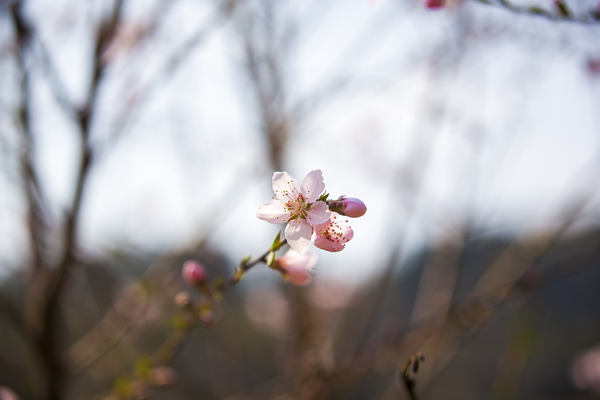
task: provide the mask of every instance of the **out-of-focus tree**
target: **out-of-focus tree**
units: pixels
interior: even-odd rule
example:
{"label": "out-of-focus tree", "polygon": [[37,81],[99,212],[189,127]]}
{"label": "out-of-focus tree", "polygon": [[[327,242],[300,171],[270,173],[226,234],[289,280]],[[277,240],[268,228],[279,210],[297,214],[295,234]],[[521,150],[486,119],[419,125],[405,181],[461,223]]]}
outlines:
{"label": "out-of-focus tree", "polygon": [[[576,59],[577,106],[592,121],[597,99],[599,14],[597,4],[556,1],[541,5],[489,0],[372,2],[361,4],[249,0],[191,2],[186,0],[65,2],[7,0],[0,2],[0,219],[0,260],[6,267],[0,298],[0,399],[72,399],[210,398],[217,399],[377,399],[466,396],[504,398],[577,396],[577,389],[597,391],[597,362],[593,348],[600,326],[592,317],[600,299],[590,287],[599,282],[597,139],[589,139],[569,154],[567,135],[590,127],[573,119],[549,133],[564,138],[561,159],[552,162],[574,176],[535,175],[565,189],[554,191],[555,204],[517,205],[510,214],[498,199],[508,186],[549,188],[527,179],[520,167],[548,161],[530,155],[545,152],[529,129],[549,129],[532,105],[546,89],[547,63]],[[309,283],[313,257],[298,268],[294,256],[274,257],[285,241],[257,248],[275,235],[254,218],[271,171],[310,169],[323,168],[330,193],[349,189],[368,203],[369,213],[356,223],[357,239],[335,258],[320,252],[319,273],[339,263],[338,276],[319,274],[309,286],[292,286]],[[573,384],[550,396],[544,387],[549,381],[567,382],[568,358],[577,355],[571,372]],[[255,265],[266,263],[290,282],[276,283]],[[541,209],[542,222],[513,216]],[[365,263],[372,273],[349,274]],[[251,250],[261,255],[236,261]],[[557,302],[565,307],[546,317]],[[528,153],[526,139],[537,144]],[[526,367],[543,365],[534,374]]]}

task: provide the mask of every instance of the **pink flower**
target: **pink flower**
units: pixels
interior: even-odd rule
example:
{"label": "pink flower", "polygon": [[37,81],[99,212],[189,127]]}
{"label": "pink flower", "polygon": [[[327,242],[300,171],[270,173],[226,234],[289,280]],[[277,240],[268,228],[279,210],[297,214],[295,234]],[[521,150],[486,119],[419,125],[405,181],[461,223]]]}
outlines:
{"label": "pink flower", "polygon": [[350,226],[344,224],[340,224],[337,222],[339,214],[332,212],[329,220],[322,224],[315,226],[311,241],[319,248],[331,252],[337,252],[343,250],[346,243],[352,239],[353,235],[353,231]]}
{"label": "pink flower", "polygon": [[194,260],[189,260],[184,263],[182,270],[182,275],[185,281],[193,285],[198,285],[204,283],[207,277],[207,272],[204,266],[198,262]]}
{"label": "pink flower", "polygon": [[424,3],[427,8],[432,9],[440,9],[444,7],[445,5],[445,0],[425,0]]}
{"label": "pink flower", "polygon": [[312,269],[315,265],[317,261],[317,256],[313,253],[309,251],[298,253],[290,249],[285,253],[283,257],[275,259],[273,267],[279,270],[285,280],[300,286],[308,284],[312,279]]}
{"label": "pink flower", "polygon": [[587,62],[587,70],[590,76],[595,76],[600,75],[600,58],[596,59],[589,59]]}
{"label": "pink flower", "polygon": [[307,175],[300,186],[287,172],[275,172],[272,179],[275,195],[271,201],[261,206],[257,213],[257,217],[274,224],[288,223],[285,232],[286,241],[295,252],[300,253],[308,247],[313,230],[313,226],[326,222],[331,214],[325,201],[317,201],[325,187],[321,170],[314,170]]}
{"label": "pink flower", "polygon": [[342,196],[336,200],[328,201],[328,205],[330,210],[338,213],[342,215],[355,218],[363,216],[367,210],[366,205],[360,200],[356,198],[347,198]]}

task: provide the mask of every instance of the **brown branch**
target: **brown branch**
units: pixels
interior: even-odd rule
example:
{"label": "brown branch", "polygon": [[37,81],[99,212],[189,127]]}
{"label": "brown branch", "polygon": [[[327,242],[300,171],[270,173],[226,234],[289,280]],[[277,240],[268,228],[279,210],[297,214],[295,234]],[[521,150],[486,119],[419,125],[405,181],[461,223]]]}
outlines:
{"label": "brown branch", "polygon": [[[273,8],[275,3],[262,2],[265,22],[260,25],[255,21],[259,18],[248,19],[240,29],[245,50],[244,67],[256,99],[257,109],[261,124],[261,130],[266,140],[270,164],[273,170],[283,170],[284,151],[292,133],[292,115],[286,108],[287,95],[286,90],[282,77],[283,72],[282,63],[283,45],[275,39],[277,35],[274,31]],[[292,28],[287,26],[287,31],[281,36],[288,36]],[[260,33],[255,32],[260,29]]]}
{"label": "brown branch", "polygon": [[404,385],[409,394],[411,400],[417,400],[416,389],[416,374],[419,370],[420,364],[425,361],[424,355],[420,351],[405,360],[402,366],[399,371],[399,375],[400,380]]}
{"label": "brown branch", "polygon": [[21,172],[23,180],[23,186],[28,206],[27,217],[29,238],[33,257],[33,272],[42,268],[43,260],[42,249],[43,233],[46,226],[44,219],[44,202],[39,183],[39,179],[33,165],[32,154],[32,147],[33,141],[31,129],[30,94],[30,87],[29,72],[26,66],[26,58],[31,47],[32,29],[30,25],[23,16],[23,2],[9,4],[8,10],[15,29],[16,43],[16,59],[21,75],[20,89],[21,93],[21,99],[18,110],[18,120],[23,138],[22,149],[20,156]]}
{"label": "brown branch", "polygon": [[[590,199],[586,197],[575,204],[566,212],[560,224],[550,233],[534,241],[518,240],[511,244],[483,275],[464,301],[451,308],[448,321],[443,327],[436,327],[427,321],[422,324],[404,338],[406,347],[413,347],[417,344],[418,349],[423,352],[435,344],[444,341],[453,342],[465,332],[474,333],[488,320],[495,310],[506,298],[523,280],[528,272],[542,256],[549,251],[573,224]],[[437,375],[454,357],[455,353],[447,357],[442,367],[438,368]]]}
{"label": "brown branch", "polygon": [[575,15],[567,8],[566,4],[561,1],[556,2],[556,11],[551,11],[535,6],[519,6],[504,0],[492,1],[494,0],[473,0],[479,3],[499,7],[514,13],[525,15],[536,16],[550,20],[560,22],[567,22],[583,24],[600,24],[600,10],[596,9],[590,9],[586,15]]}
{"label": "brown branch", "polygon": [[[92,77],[86,102],[78,113],[77,121],[80,129],[81,139],[79,158],[79,170],[77,176],[74,197],[72,201],[71,208],[66,217],[62,252],[58,264],[53,268],[46,268],[39,271],[33,278],[30,290],[40,294],[35,303],[31,304],[34,320],[34,331],[37,337],[37,347],[45,369],[46,395],[46,400],[57,400],[62,397],[63,373],[63,368],[57,346],[57,340],[60,334],[58,328],[59,300],[66,283],[67,272],[74,266],[76,247],[76,231],[83,195],[91,165],[93,152],[89,142],[93,112],[97,98],[98,89],[104,73],[106,65],[102,61],[102,56],[115,31],[123,4],[123,0],[115,0],[112,14],[108,21],[103,21],[97,33],[94,53]],[[22,31],[17,24],[17,32]]]}
{"label": "brown branch", "polygon": [[207,284],[203,285],[201,289],[206,300],[199,304],[188,298],[183,306],[185,307],[186,313],[179,321],[174,331],[170,332],[161,346],[158,347],[150,359],[154,367],[167,364],[175,357],[182,348],[193,329],[202,323],[209,328],[212,324],[211,308],[214,304],[222,299],[222,294],[240,282],[246,272],[255,266],[260,263],[267,263],[270,254],[277,251],[287,244],[287,239],[272,245],[268,250],[259,256],[251,260],[247,258],[243,259],[238,266],[228,278],[221,282],[215,283],[214,288]]}

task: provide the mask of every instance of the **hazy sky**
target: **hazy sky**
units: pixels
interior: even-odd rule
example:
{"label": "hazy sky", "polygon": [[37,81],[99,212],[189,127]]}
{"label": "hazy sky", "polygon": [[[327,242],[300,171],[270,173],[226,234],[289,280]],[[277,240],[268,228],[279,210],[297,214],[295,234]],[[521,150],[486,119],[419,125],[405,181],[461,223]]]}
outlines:
{"label": "hazy sky", "polygon": [[[282,57],[289,107],[324,92],[329,96],[309,109],[288,146],[286,170],[300,180],[312,169],[322,169],[329,193],[359,197],[368,205],[368,214],[352,223],[356,235],[344,251],[335,255],[316,250],[321,260],[317,272],[356,279],[376,268],[403,229],[408,228],[407,242],[415,244],[444,239],[469,219],[485,230],[517,231],[550,223],[567,202],[598,186],[600,76],[592,77],[585,68],[588,58],[600,57],[599,29],[517,15],[467,0],[458,8],[432,12],[415,2],[382,0],[377,2],[340,0],[332,2],[285,2],[275,16],[275,30],[282,35],[294,26]],[[238,22],[258,4],[254,1],[238,18],[212,29],[169,80],[158,86],[116,145],[107,149],[91,173],[80,226],[82,245],[89,250],[134,245],[143,249],[167,248],[214,228],[210,241],[226,247],[232,260],[265,251],[278,227],[255,218],[256,209],[271,198],[270,175],[252,95],[242,67],[244,54]],[[211,8],[194,1],[178,1],[170,8],[152,39],[132,55],[118,54],[103,86],[93,133],[95,143],[102,143],[138,86],[154,75],[171,50],[211,20]],[[89,60],[90,32],[98,13],[89,2],[31,0],[29,9],[74,100],[83,98]],[[77,131],[56,105],[38,69],[33,107],[36,164],[56,215],[66,208],[72,195]],[[0,62],[2,162],[0,172],[0,262],[12,267],[24,251],[23,202],[17,193],[9,155],[18,145],[10,113],[15,102],[14,70],[5,51]],[[146,1],[132,1],[126,10],[126,30],[145,22],[154,8]],[[0,23],[0,44],[5,50],[11,31]],[[347,85],[337,93],[327,90],[341,81]]]}

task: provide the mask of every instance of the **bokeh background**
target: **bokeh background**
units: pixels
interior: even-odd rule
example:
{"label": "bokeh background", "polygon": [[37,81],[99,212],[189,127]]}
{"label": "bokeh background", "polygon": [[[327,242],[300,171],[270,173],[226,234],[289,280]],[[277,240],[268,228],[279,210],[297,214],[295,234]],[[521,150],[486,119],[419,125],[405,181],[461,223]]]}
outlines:
{"label": "bokeh background", "polygon": [[[93,1],[0,0],[0,399],[382,399],[588,399],[600,397],[600,45],[600,14],[597,1],[527,1],[447,0],[439,10],[416,0],[341,1],[199,0],[137,0]],[[263,264],[253,268],[212,307],[210,314],[191,313],[175,299],[183,291],[196,303],[207,297],[181,280],[182,262],[192,258],[206,265],[212,286],[231,274],[244,256],[264,253],[281,227],[256,219],[257,207],[270,200],[272,172],[284,170],[300,180],[311,170],[322,169],[328,193],[358,197],[368,205],[366,216],[350,221],[356,235],[341,253],[313,249],[319,258],[311,285],[295,288]]]}

